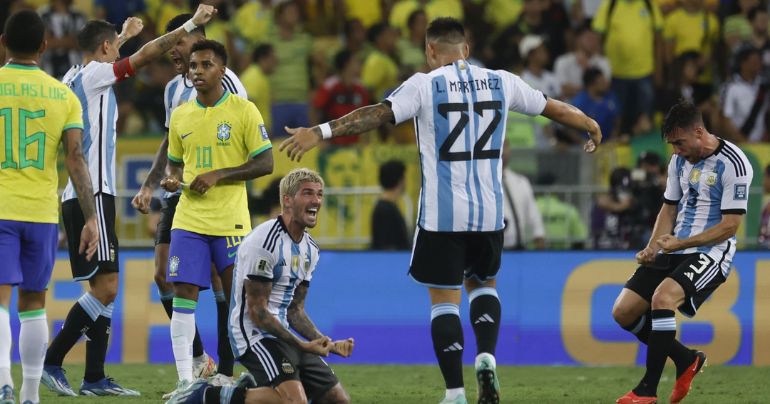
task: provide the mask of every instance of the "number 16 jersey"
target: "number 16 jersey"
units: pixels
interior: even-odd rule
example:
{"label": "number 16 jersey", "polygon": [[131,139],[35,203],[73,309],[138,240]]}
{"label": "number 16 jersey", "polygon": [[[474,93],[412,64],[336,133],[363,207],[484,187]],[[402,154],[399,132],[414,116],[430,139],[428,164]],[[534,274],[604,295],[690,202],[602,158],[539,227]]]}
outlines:
{"label": "number 16 jersey", "polygon": [[538,115],[544,110],[547,100],[541,92],[530,87],[514,74],[500,70],[495,71],[471,65],[462,59],[427,73],[416,73],[395,90],[383,103],[390,105],[397,124],[414,117],[421,164],[422,180],[417,224],[424,230],[444,232],[474,232],[495,231],[503,229],[502,153],[508,109],[528,115]]}

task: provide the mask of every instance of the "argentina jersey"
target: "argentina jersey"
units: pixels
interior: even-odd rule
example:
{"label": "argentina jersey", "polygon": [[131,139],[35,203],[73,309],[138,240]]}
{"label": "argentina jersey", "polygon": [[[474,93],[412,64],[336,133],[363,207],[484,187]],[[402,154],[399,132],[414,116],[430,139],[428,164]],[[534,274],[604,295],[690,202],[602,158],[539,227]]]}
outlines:
{"label": "argentina jersey", "polygon": [[[184,74],[179,74],[168,82],[164,90],[165,122],[165,128],[168,132],[171,115],[174,109],[184,103],[195,99],[198,94],[192,83]],[[222,80],[222,85],[226,91],[248,100],[247,91],[235,73],[226,67],[225,74]],[[181,189],[174,193],[164,192],[164,198],[181,195]]]}
{"label": "argentina jersey", "polygon": [[414,117],[421,165],[422,176],[417,225],[424,230],[441,232],[494,231],[503,229],[502,151],[508,110],[512,110],[529,115],[541,114],[547,101],[541,92],[533,89],[514,74],[501,70],[495,71],[471,65],[462,59],[425,74],[417,72],[393,92],[385,101],[392,108],[396,124]]}
{"label": "argentina jersey", "polygon": [[[667,186],[664,196],[666,204],[677,205],[677,215],[673,235],[678,239],[685,239],[703,232],[721,222],[723,214],[745,214],[747,209],[748,195],[753,175],[751,164],[743,152],[735,145],[720,138],[720,144],[711,155],[695,164],[676,154],[672,155],[668,168]],[[734,236],[716,245],[693,247],[673,253],[678,254],[704,253],[719,263],[724,276],[728,275],[736,248],[736,238]]]}
{"label": "argentina jersey", "polygon": [[[83,153],[88,166],[94,192],[116,195],[115,167],[116,127],[118,112],[115,94],[111,85],[127,77],[116,73],[115,64],[93,61],[85,65],[75,65],[65,75],[62,80],[75,94],[82,105],[84,126],[82,143]],[[72,181],[69,179],[62,196],[63,202],[77,197]]]}
{"label": "argentina jersey", "polygon": [[253,229],[242,241],[237,254],[233,272],[233,283],[230,306],[229,333],[233,351],[238,358],[262,338],[272,338],[272,335],[258,328],[251,319],[246,299],[246,280],[257,282],[272,282],[272,288],[268,302],[268,310],[274,316],[288,329],[287,310],[293,298],[296,287],[303,283],[309,283],[319,259],[319,247],[307,232],[298,243],[293,242],[280,217],[269,220]]}

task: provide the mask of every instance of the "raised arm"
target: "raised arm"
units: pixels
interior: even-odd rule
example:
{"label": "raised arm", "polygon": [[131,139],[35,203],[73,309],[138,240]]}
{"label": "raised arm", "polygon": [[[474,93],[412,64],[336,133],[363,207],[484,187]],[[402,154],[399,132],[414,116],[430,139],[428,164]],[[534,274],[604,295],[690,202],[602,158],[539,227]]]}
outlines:
{"label": "raised arm", "polygon": [[[300,161],[302,156],[308,151],[318,145],[323,139],[327,138],[360,134],[378,127],[395,119],[391,107],[384,103],[379,103],[374,105],[367,106],[357,109],[338,119],[310,128],[284,128],[291,136],[280,144],[279,151],[287,151],[288,157],[292,160]],[[324,130],[328,125],[328,131],[324,137]]]}
{"label": "raised arm", "polygon": [[546,117],[557,122],[580,131],[584,131],[588,133],[589,139],[584,146],[584,150],[590,153],[595,151],[597,146],[601,143],[602,136],[600,127],[596,121],[586,115],[579,109],[571,105],[552,98],[548,98],[545,108],[541,114]]}
{"label": "raised arm", "polygon": [[134,17],[130,17],[125,20],[121,32],[118,36],[116,41],[114,45],[119,49],[129,40],[134,37],[138,35],[143,29],[143,22],[140,18]]}
{"label": "raised arm", "polygon": [[81,234],[81,240],[79,248],[79,254],[85,251],[88,261],[92,258],[98,246],[99,236],[95,213],[95,209],[94,194],[87,164],[82,151],[82,129],[76,128],[65,130],[62,139],[65,155],[65,165],[78,196],[78,201],[85,219],[85,224]]}
{"label": "raised arm", "polygon": [[213,6],[200,4],[192,18],[182,26],[173,31],[167,33],[146,44],[135,53],[129,57],[130,66],[135,70],[147,64],[151,61],[161,56],[173,47],[180,39],[197,26],[203,25],[210,21],[217,10]]}

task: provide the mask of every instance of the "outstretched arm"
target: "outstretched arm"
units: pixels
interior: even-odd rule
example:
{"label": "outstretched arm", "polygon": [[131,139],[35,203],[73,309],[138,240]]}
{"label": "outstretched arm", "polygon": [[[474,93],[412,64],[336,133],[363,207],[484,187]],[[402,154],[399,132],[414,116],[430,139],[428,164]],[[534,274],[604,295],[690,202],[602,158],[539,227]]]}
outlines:
{"label": "outstretched arm", "polygon": [[545,108],[541,114],[546,117],[557,122],[575,129],[581,131],[587,132],[590,138],[584,146],[584,150],[589,153],[595,151],[596,147],[601,143],[602,136],[600,128],[596,121],[586,115],[579,109],[569,104],[550,98],[547,101]]}
{"label": "outstretched arm", "polygon": [[115,47],[119,49],[129,40],[134,37],[138,35],[143,29],[143,22],[140,18],[136,17],[130,17],[125,20],[122,29],[120,34],[119,34],[115,43]]}
{"label": "outstretched arm", "polygon": [[[286,149],[289,159],[299,161],[303,154],[319,144],[325,138],[342,136],[357,135],[376,128],[395,119],[391,107],[384,103],[362,107],[338,119],[310,128],[285,128],[291,136],[279,145],[279,151]],[[328,132],[325,137],[322,128],[328,124]]]}

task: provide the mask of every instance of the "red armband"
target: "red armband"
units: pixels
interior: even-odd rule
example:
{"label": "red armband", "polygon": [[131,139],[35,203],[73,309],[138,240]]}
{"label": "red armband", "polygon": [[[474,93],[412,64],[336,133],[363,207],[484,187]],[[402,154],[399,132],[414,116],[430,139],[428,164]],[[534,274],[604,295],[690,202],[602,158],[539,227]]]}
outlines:
{"label": "red armband", "polygon": [[124,80],[135,75],[135,71],[132,67],[128,57],[116,61],[113,65],[113,71],[117,81],[119,82]]}

